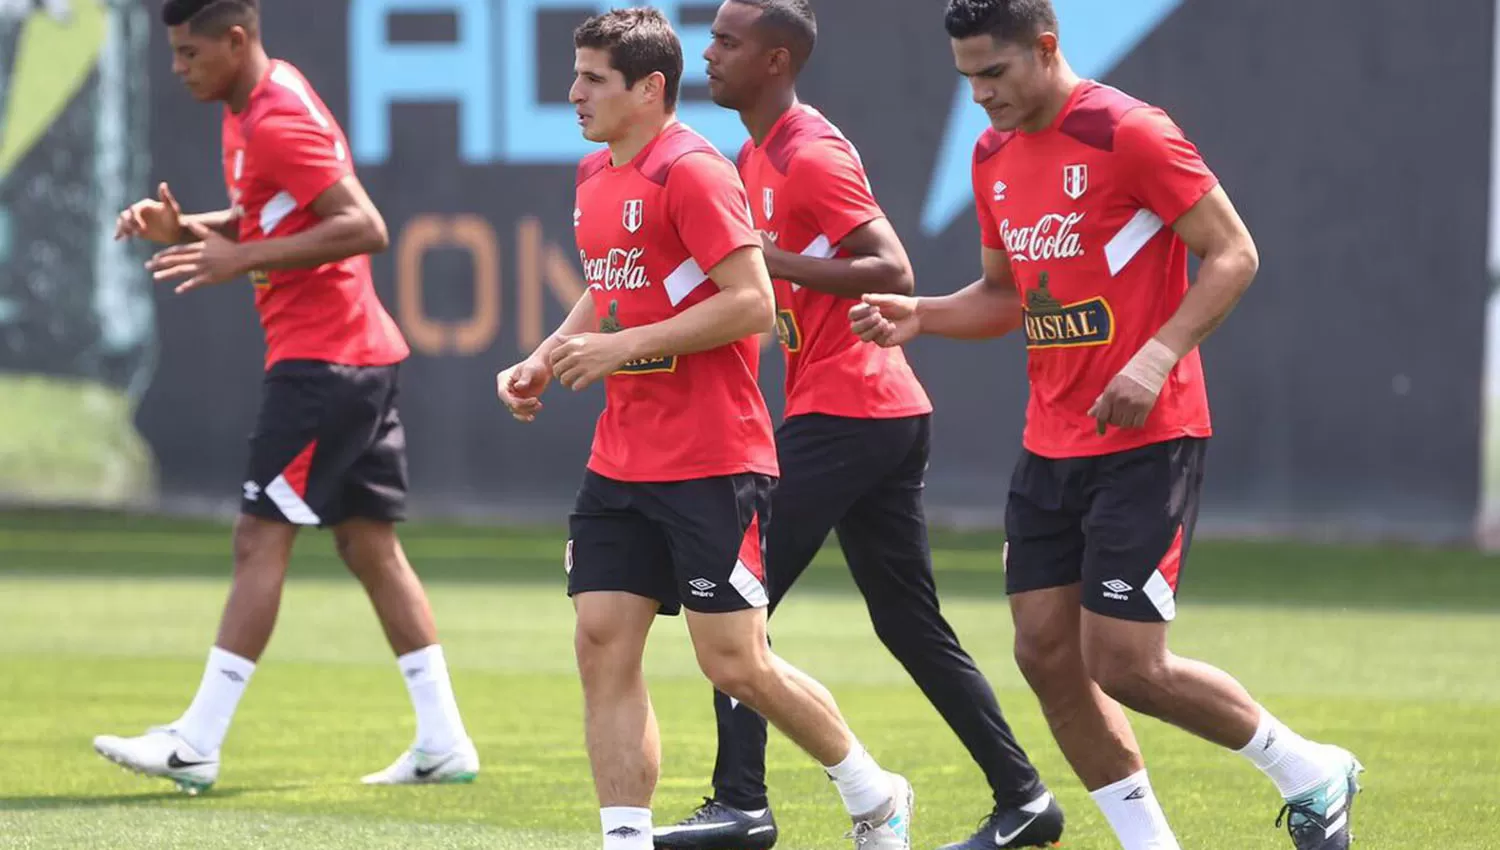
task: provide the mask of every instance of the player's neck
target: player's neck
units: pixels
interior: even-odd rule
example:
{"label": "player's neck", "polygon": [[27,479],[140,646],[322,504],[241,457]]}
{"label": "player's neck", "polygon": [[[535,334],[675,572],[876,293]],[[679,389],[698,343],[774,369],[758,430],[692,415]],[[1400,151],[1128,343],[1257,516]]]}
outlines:
{"label": "player's neck", "polygon": [[611,154],[612,165],[617,168],[630,162],[661,133],[677,121],[676,113],[669,113],[636,123],[619,139],[608,143]]}
{"label": "player's neck", "polygon": [[769,90],[758,103],[740,112],[740,116],[756,147],[761,146],[777,123],[798,101],[795,90],[790,88],[785,90]]}
{"label": "player's neck", "polygon": [[245,68],[234,90],[227,101],[227,105],[230,111],[237,114],[245,109],[252,94],[269,70],[271,61],[261,46],[257,44],[253,47]]}
{"label": "player's neck", "polygon": [[1045,130],[1051,126],[1068,103],[1077,87],[1083,80],[1064,62],[1051,84],[1045,107],[1030,120],[1024,123],[1020,128],[1023,133],[1036,133]]}

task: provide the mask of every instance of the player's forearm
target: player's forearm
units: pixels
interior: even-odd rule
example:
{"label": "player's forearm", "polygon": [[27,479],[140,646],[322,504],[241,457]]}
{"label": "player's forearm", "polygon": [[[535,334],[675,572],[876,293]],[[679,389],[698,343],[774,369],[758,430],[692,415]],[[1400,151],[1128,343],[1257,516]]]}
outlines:
{"label": "player's forearm", "polygon": [[1019,328],[1022,323],[1022,311],[1019,297],[1012,287],[980,280],[957,292],[946,296],[919,298],[917,310],[922,333],[962,340],[981,340],[1003,336]]}
{"label": "player's forearm", "polygon": [[246,270],[304,269],[313,268],[352,257],[384,251],[388,246],[388,236],[383,222],[356,209],[345,213],[325,218],[306,231],[288,236],[244,244]]}
{"label": "player's forearm", "polygon": [[770,293],[757,287],[736,287],[720,291],[702,302],[666,320],[621,331],[629,339],[630,359],[650,359],[691,354],[713,349],[773,329],[775,319],[774,300]]}
{"label": "player's forearm", "polygon": [[563,322],[551,335],[541,342],[528,359],[550,373],[550,358],[553,350],[563,343],[565,338],[594,330],[595,318],[595,310],[591,294],[585,291]]}
{"label": "player's forearm", "polygon": [[767,267],[772,277],[793,282],[805,287],[839,297],[856,299],[865,294],[883,293],[909,295],[915,290],[912,271],[908,265],[880,256],[861,256],[846,258],[816,258],[784,251],[773,251],[766,254]]}
{"label": "player's forearm", "polygon": [[239,216],[231,209],[185,215],[181,217],[181,229],[178,243],[183,244],[198,241],[196,237],[189,228],[189,224],[201,224],[233,241],[238,241],[239,231]]}
{"label": "player's forearm", "polygon": [[1246,245],[1206,256],[1200,266],[1199,274],[1171,319],[1158,331],[1156,338],[1180,359],[1201,344],[1228,316],[1252,282],[1258,269],[1258,260],[1253,246]]}

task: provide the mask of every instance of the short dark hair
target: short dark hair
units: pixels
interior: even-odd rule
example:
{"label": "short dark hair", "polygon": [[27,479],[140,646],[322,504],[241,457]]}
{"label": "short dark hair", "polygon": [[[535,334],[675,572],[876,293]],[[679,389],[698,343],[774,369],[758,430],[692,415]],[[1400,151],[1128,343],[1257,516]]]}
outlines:
{"label": "short dark hair", "polygon": [[817,41],[817,21],[809,0],[732,0],[735,2],[761,10],[762,14],[757,23],[759,27],[775,32],[782,40],[781,46],[787,47],[791,53],[795,69],[800,70],[812,55]]}
{"label": "short dark hair", "polygon": [[652,6],[614,10],[588,19],[574,31],[574,47],[605,50],[609,53],[612,68],[621,72],[628,87],[633,87],[637,82],[658,71],[665,77],[664,104],[669,112],[675,110],[684,66],[682,46],[679,38],[664,15]]}
{"label": "short dark hair", "polygon": [[162,7],[161,20],[166,26],[173,27],[188,23],[194,35],[219,36],[235,26],[243,27],[250,35],[257,35],[259,20],[257,0],[166,0]]}
{"label": "short dark hair", "polygon": [[1043,32],[1059,33],[1057,16],[1050,0],[949,0],[945,20],[946,31],[952,38],[963,39],[988,34],[997,41],[1028,44]]}

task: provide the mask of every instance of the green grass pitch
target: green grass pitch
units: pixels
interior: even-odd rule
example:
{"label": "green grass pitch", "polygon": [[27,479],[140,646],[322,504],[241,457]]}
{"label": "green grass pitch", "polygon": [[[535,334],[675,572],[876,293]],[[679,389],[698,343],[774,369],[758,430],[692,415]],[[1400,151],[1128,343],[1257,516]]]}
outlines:
{"label": "green grass pitch", "polygon": [[[279,625],[225,745],[220,783],[201,798],[184,798],[164,782],[127,774],[93,754],[89,739],[101,732],[133,734],[178,716],[193,693],[227,587],[228,531],[223,525],[85,515],[0,514],[0,848],[351,848],[463,848],[581,850],[598,847],[597,811],[582,743],[581,702],[571,655],[571,608],[563,592],[560,533],[429,527],[407,528],[408,549],[428,584],[465,718],[485,764],[473,786],[366,789],[358,776],[386,765],[410,740],[413,726],[404,688],[359,588],[338,566],[326,535],[309,533],[300,541]],[[1359,848],[1500,849],[1500,561],[1473,554],[1202,542],[1195,549],[1185,580],[1173,647],[1225,667],[1296,730],[1352,748],[1369,768],[1356,810]],[[828,550],[772,623],[779,653],[829,684],[859,735],[884,765],[909,775],[918,792],[914,846],[927,849],[968,834],[989,807],[983,780],[955,739],[876,639],[836,550]],[[1068,811],[1068,850],[1113,850],[1116,846],[1101,817],[1065,765],[1009,655],[1010,632],[994,536],[938,535],[937,562],[945,612],[994,685],[1018,734]],[[1271,785],[1240,758],[1142,717],[1136,721],[1157,790],[1184,847],[1266,850],[1291,846],[1273,824],[1280,803]],[[653,635],[646,668],[663,729],[664,773],[655,804],[660,823],[687,813],[706,792],[715,741],[709,688],[698,676],[680,620],[664,619]],[[838,796],[817,768],[773,732],[769,777],[785,849],[847,848]]]}

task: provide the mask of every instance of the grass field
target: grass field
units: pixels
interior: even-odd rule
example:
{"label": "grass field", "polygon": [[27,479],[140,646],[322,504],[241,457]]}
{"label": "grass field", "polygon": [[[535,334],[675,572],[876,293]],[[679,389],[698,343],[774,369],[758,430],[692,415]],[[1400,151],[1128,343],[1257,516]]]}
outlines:
{"label": "grass field", "polygon": [[[412,724],[405,691],[357,585],[341,573],[326,535],[307,534],[300,543],[279,626],[226,744],[219,786],[192,800],[105,763],[89,747],[94,733],[133,733],[176,717],[192,695],[227,586],[228,535],[225,526],[87,515],[13,514],[0,518],[0,848],[474,848],[567,850],[597,848],[597,815],[581,735],[581,701],[571,662],[571,608],[562,592],[561,543],[556,531],[512,532],[433,527],[408,529],[408,548],[429,586],[462,708],[485,765],[473,786],[379,789],[358,785],[358,776],[386,765],[411,740]],[[1464,553],[1204,543],[1195,548],[1173,634],[1177,651],[1214,661],[1238,676],[1285,721],[1307,735],[1338,742],[1358,752],[1368,769],[1356,816],[1362,848],[1500,849],[1500,638],[1500,562]],[[967,834],[988,808],[983,781],[954,738],[877,642],[835,550],[828,552],[772,623],[779,652],[829,684],[861,737],[884,764],[911,777],[919,795],[915,846],[926,849]],[[1086,794],[1070,776],[1009,656],[1010,634],[993,536],[940,536],[937,556],[946,612],[996,688],[1018,733],[1067,809],[1069,850],[1105,850],[1116,846]],[[1273,825],[1280,801],[1269,783],[1241,759],[1143,718],[1137,724],[1157,788],[1184,848],[1255,850],[1291,847]],[[714,743],[709,691],[696,672],[680,620],[662,620],[649,648],[648,672],[663,729],[665,765],[655,811],[661,821],[686,813],[706,793]],[[817,769],[773,733],[769,778],[785,849],[847,848],[838,796]]]}

